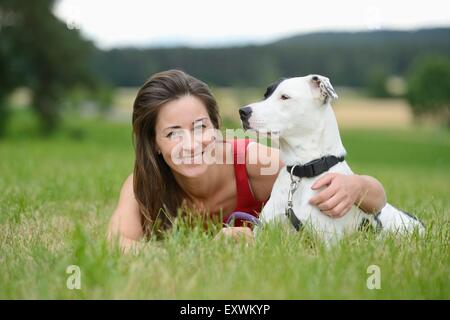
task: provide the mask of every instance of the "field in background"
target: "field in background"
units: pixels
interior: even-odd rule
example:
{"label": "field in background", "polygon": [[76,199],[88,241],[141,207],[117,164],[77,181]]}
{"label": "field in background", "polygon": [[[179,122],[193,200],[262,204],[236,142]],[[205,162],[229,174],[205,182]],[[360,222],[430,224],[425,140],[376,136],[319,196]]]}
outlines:
{"label": "field in background", "polygon": [[[332,103],[340,128],[377,128],[381,129],[390,128],[410,128],[415,125],[412,113],[408,104],[404,99],[398,98],[383,99],[379,98],[370,98],[350,88],[337,88],[340,98]],[[238,107],[261,100],[265,88],[237,88],[213,87],[211,89],[218,102],[221,113],[226,122],[232,122],[239,123]],[[139,88],[127,88],[125,87],[116,89],[113,98],[112,108],[109,117],[112,120],[123,121],[130,121],[132,108],[135,97]],[[29,91],[25,89],[19,89],[13,96],[11,100],[13,105],[17,107],[22,108],[29,103]],[[91,109],[86,114],[92,113]]]}
{"label": "field in background", "polygon": [[[35,119],[25,110],[16,110],[5,140],[0,141],[0,299],[70,298],[93,299],[125,298],[166,299],[312,299],[430,298],[450,299],[449,246],[450,218],[450,131],[442,129],[395,125],[387,128],[342,128],[342,139],[349,154],[348,161],[356,173],[373,175],[383,183],[391,203],[420,217],[429,228],[424,238],[398,239],[394,238],[382,239],[371,233],[359,233],[345,240],[332,250],[327,250],[306,234],[294,235],[281,234],[276,230],[268,230],[254,248],[228,242],[214,242],[211,235],[195,230],[178,229],[171,233],[165,241],[150,244],[137,256],[121,256],[117,251],[109,249],[104,240],[108,221],[117,203],[120,187],[133,167],[133,149],[131,144],[130,105],[125,98],[121,102],[125,111],[118,117],[122,121],[106,121],[102,119],[69,119],[56,136],[45,139],[34,136]],[[235,107],[254,100],[255,92],[247,91],[248,96],[225,90],[214,89],[229,126],[238,126],[232,121]],[[69,290],[66,286],[68,275],[65,270],[70,264],[81,267],[81,290]],[[366,284],[369,265],[378,265],[381,271],[381,290],[369,290]],[[128,93],[134,98],[135,90]]]}
{"label": "field in background", "polygon": [[[390,99],[386,99],[368,98],[348,88],[337,88],[340,98],[333,103],[333,107],[340,127],[345,128],[407,128],[413,126],[414,123],[412,113],[406,101],[400,98]],[[214,88],[213,86],[212,91],[218,102],[222,116],[228,121],[239,122],[238,107],[263,99],[264,88]],[[114,117],[117,119],[130,119],[130,114],[132,107],[138,88],[119,88],[114,99],[116,107]]]}

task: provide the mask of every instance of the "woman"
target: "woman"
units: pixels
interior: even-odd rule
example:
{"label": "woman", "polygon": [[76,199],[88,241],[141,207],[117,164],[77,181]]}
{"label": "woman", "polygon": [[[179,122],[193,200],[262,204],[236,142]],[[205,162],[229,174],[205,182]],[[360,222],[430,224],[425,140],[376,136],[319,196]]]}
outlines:
{"label": "woman", "polygon": [[[220,119],[217,104],[207,85],[195,78],[179,70],[171,70],[153,75],[140,89],[134,102],[132,122],[136,157],[134,171],[123,184],[118,205],[111,219],[109,227],[109,237],[118,236],[122,249],[127,250],[141,239],[150,236],[152,230],[169,228],[179,206],[193,207],[195,212],[205,212],[213,216],[221,215],[225,221],[233,211],[243,211],[256,216],[270,195],[272,187],[283,164],[279,159],[279,151],[245,139],[221,140],[217,135],[220,124]],[[324,213],[332,217],[340,217],[347,213],[351,206],[356,203],[367,213],[379,212],[386,202],[384,188],[377,180],[368,176],[330,173],[325,175],[313,185],[313,189],[325,188],[310,201]],[[251,239],[252,235],[251,228],[239,225],[222,229],[221,234],[227,236],[243,235]],[[261,169],[276,162],[279,168],[272,174],[261,174]],[[262,153],[270,156],[270,163],[260,157]],[[209,157],[215,161],[205,161],[206,153]]]}

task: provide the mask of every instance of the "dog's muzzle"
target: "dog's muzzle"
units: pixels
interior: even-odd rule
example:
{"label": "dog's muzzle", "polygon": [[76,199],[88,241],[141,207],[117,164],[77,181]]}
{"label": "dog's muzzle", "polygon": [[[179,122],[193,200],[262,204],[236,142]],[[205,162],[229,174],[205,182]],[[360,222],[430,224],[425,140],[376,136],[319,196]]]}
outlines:
{"label": "dog's muzzle", "polygon": [[241,108],[240,107],[239,112],[240,118],[242,122],[243,127],[245,130],[250,129],[249,120],[251,116],[252,112],[252,108],[248,106],[246,106]]}

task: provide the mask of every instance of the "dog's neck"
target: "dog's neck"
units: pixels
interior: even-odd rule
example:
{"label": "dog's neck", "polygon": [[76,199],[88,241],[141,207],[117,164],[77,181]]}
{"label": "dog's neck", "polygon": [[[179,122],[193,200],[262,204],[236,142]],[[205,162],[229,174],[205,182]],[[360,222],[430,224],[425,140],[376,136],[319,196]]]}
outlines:
{"label": "dog's neck", "polygon": [[325,107],[324,117],[319,120],[311,130],[304,130],[307,132],[302,132],[302,130],[293,130],[287,134],[282,135],[280,138],[280,149],[281,157],[286,165],[291,165],[298,164],[302,165],[319,158],[329,155],[333,155],[338,157],[346,155],[346,152],[341,140],[336,119],[334,113],[329,104],[323,107]]}

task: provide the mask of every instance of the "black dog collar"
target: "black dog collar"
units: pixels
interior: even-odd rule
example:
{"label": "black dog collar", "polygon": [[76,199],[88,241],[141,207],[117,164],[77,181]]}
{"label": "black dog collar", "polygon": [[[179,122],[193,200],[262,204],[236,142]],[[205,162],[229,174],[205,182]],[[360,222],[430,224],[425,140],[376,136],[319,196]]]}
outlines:
{"label": "black dog collar", "polygon": [[317,176],[327,171],[332,167],[338,163],[344,161],[344,156],[339,157],[333,156],[325,156],[321,158],[313,160],[304,165],[287,166],[287,170],[290,174],[293,167],[294,167],[292,174],[300,178],[306,177],[309,178]]}

